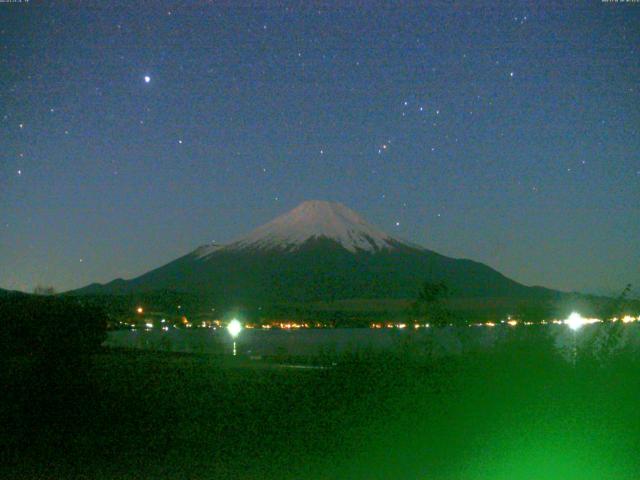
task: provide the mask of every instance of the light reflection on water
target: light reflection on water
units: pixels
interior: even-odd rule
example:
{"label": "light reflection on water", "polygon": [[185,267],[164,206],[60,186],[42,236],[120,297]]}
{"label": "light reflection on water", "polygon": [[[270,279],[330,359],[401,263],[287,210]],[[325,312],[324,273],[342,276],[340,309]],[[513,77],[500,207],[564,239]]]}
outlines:
{"label": "light reflection on water", "polygon": [[[573,349],[575,340],[578,346],[585,345],[597,350],[610,338],[607,334],[612,325],[591,325],[583,327],[576,335],[564,325],[528,326],[511,327],[507,325],[499,325],[494,328],[476,327],[447,327],[439,329],[427,329],[413,330],[352,328],[283,330],[244,330],[237,340],[238,353],[242,355],[265,356],[282,354],[306,356],[321,355],[336,355],[349,352],[406,350],[416,352],[429,348],[437,354],[458,354],[468,350],[492,348],[517,332],[527,337],[529,329],[547,329],[555,347],[563,351]],[[139,330],[135,331],[124,330],[109,332],[105,345],[111,347],[118,347],[165,351],[196,353],[231,353],[233,340],[224,329],[172,329],[165,331],[155,329],[150,331]],[[622,327],[613,349],[628,347],[640,349],[640,324],[629,324]]]}

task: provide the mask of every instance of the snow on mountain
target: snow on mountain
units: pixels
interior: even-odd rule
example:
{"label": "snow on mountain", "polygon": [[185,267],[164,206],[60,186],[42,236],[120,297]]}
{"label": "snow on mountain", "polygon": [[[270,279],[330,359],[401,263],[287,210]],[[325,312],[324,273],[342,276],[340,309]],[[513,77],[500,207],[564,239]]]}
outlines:
{"label": "snow on mountain", "polygon": [[212,254],[220,250],[224,245],[214,243],[203,245],[197,248],[193,253],[197,258],[202,258],[207,257]]}
{"label": "snow on mountain", "polygon": [[[352,252],[363,251],[377,251],[385,249],[393,249],[404,242],[392,237],[366,221],[354,211],[339,203],[315,200],[304,202],[294,209],[259,227],[246,236],[222,248],[227,250],[263,249],[296,250],[309,240],[316,239],[328,239],[336,242],[346,249]],[[211,247],[204,249],[197,255],[201,258],[219,250],[220,246]]]}

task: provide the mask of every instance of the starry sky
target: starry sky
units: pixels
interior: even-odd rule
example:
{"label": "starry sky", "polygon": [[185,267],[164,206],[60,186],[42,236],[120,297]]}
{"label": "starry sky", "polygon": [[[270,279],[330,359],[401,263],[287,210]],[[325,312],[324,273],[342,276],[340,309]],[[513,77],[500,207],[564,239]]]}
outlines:
{"label": "starry sky", "polygon": [[309,199],[340,201],[392,234],[447,255],[482,261],[520,282],[568,290],[607,293],[620,291],[626,283],[640,284],[640,3],[605,3],[597,0],[585,2],[318,2],[0,2],[0,288],[28,290],[41,283],[61,290],[138,275],[212,241],[225,243]]}

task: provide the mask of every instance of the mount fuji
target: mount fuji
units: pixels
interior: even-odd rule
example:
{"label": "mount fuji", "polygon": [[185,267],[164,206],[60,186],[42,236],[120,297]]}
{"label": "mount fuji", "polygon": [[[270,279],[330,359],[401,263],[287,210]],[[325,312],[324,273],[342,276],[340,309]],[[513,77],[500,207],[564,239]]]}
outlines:
{"label": "mount fuji", "polygon": [[257,305],[300,304],[360,299],[415,299],[418,290],[424,281],[445,281],[454,296],[468,298],[542,298],[558,292],[538,287],[528,287],[510,279],[485,265],[471,260],[450,258],[391,236],[368,222],[354,211],[339,203],[320,201],[307,201],[245,236],[225,245],[205,245],[165,265],[130,280],[117,279],[106,284],[93,284],[72,293],[82,294],[125,294],[164,291],[182,292],[203,296],[217,304],[246,304]]}

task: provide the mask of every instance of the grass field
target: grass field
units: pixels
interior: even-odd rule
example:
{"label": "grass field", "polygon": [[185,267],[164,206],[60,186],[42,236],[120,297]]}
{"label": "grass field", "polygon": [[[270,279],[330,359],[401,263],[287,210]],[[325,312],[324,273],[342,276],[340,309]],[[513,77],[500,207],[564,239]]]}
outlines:
{"label": "grass field", "polygon": [[580,354],[573,366],[562,359],[544,338],[526,340],[515,338],[492,351],[440,359],[414,358],[407,352],[383,355],[366,354],[337,358],[337,365],[324,369],[299,369],[239,358],[115,351],[106,351],[72,364],[63,361],[40,363],[22,358],[8,359],[1,377],[4,385],[0,412],[2,443],[1,478],[68,478],[135,479],[151,478],[320,479],[638,479],[640,472],[640,408],[640,360],[626,351],[602,365]]}

